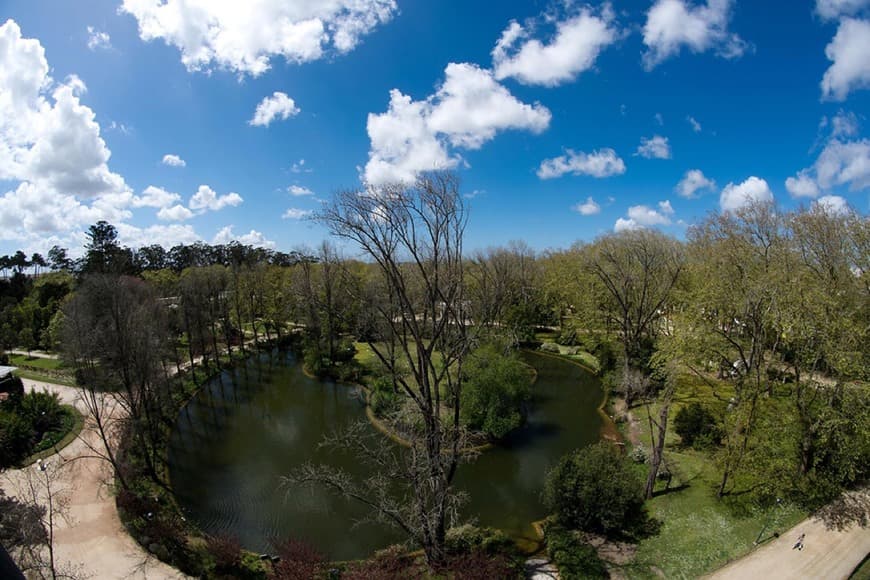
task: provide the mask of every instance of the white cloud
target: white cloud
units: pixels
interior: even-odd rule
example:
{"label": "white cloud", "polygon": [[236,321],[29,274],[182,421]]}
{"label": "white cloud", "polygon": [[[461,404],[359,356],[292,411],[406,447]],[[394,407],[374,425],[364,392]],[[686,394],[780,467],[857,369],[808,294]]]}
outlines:
{"label": "white cloud", "polygon": [[821,188],[827,189],[837,186],[847,185],[851,191],[855,191],[870,187],[870,140],[866,139],[848,142],[832,139],[822,151],[814,166],[817,181]]}
{"label": "white cloud", "polygon": [[0,238],[32,243],[50,238],[67,239],[84,224],[103,219],[115,222],[129,218],[133,195],[123,178],[109,169],[108,163],[111,153],[100,135],[100,127],[92,110],[80,102],[86,86],[77,76],[71,75],[59,84],[50,77],[44,49],[38,39],[23,38],[18,23],[9,19],[0,26],[0,181],[12,182],[14,188],[0,196]]}
{"label": "white cloud", "polygon": [[679,195],[688,199],[696,197],[696,193],[705,189],[709,190],[715,188],[715,182],[705,176],[701,170],[697,169],[693,169],[686,172],[682,179],[677,185],[675,189]]}
{"label": "white cloud", "polygon": [[311,168],[305,167],[306,160],[303,158],[298,161],[299,162],[294,162],[291,166],[290,171],[293,173],[309,173],[313,171]]}
{"label": "white cloud", "polygon": [[302,196],[313,195],[314,192],[309,188],[297,185],[292,185],[287,188],[288,193],[293,196]]}
{"label": "white cloud", "polygon": [[538,134],[548,127],[551,117],[549,110],[537,103],[531,105],[520,102],[505,88],[494,80],[491,72],[467,63],[449,63],[445,70],[445,81],[434,94],[422,101],[415,101],[394,88],[390,93],[389,109],[383,114],[369,114],[367,128],[371,143],[368,162],[364,171],[364,180],[371,184],[412,181],[418,172],[453,167],[458,163],[460,157],[448,153],[448,146],[476,150],[501,131],[512,129],[528,130]]}
{"label": "white cloud", "polygon": [[239,206],[243,201],[242,197],[238,194],[233,192],[220,196],[207,185],[200,185],[197,191],[191,198],[188,205],[190,209],[197,210],[209,210],[216,211],[228,206]]}
{"label": "white cloud", "polygon": [[643,65],[649,71],[665,60],[677,55],[684,45],[697,54],[711,49],[719,56],[726,58],[735,58],[741,56],[750,46],[736,34],[728,32],[728,23],[730,18],[731,0],[709,0],[705,3],[696,6],[684,0],[657,0],[647,13],[647,20],[643,29],[643,41],[647,48],[643,55]]}
{"label": "white cloud", "polygon": [[589,7],[582,7],[577,14],[555,23],[556,32],[548,44],[530,36],[534,30],[534,22],[524,27],[513,20],[504,31],[492,52],[495,79],[515,78],[522,84],[554,86],[573,80],[581,73],[591,68],[602,50],[617,40],[619,33],[612,25],[613,15],[610,5],[606,4],[597,16]]}
{"label": "white cloud", "polygon": [[832,63],[824,74],[821,84],[823,99],[843,101],[851,90],[870,88],[870,28],[870,21],[850,18],[844,18],[840,23],[838,30],[832,41],[826,47],[825,54]]}
{"label": "white cloud", "polygon": [[124,223],[117,223],[117,227],[119,240],[122,244],[137,248],[157,243],[167,249],[179,244],[191,244],[202,239],[190,225],[173,224],[165,225],[160,224],[141,228]]}
{"label": "white cloud", "polygon": [[175,167],[186,167],[186,162],[180,156],[173,154],[166,154],[162,159],[162,163],[165,165]]}
{"label": "white cloud", "polygon": [[133,197],[132,204],[133,207],[142,207],[165,208],[181,200],[181,196],[176,193],[170,192],[162,188],[150,185],[143,191],[142,196]]}
{"label": "white cloud", "polygon": [[626,169],[623,159],[619,158],[614,150],[609,148],[605,148],[588,153],[578,152],[568,149],[564,155],[555,158],[543,160],[537,172],[538,177],[542,179],[549,179],[559,177],[567,173],[575,175],[590,175],[594,177],[601,178],[624,173]]}
{"label": "white cloud", "polygon": [[686,118],[695,133],[701,132],[702,128],[701,124],[692,116],[690,115]]}
{"label": "white cloud", "polygon": [[641,143],[637,150],[636,154],[646,158],[667,159],[671,159],[671,150],[668,142],[668,138],[659,135],[655,135],[651,138],[641,138]]}
{"label": "white cloud", "polygon": [[601,209],[600,205],[591,197],[588,197],[585,202],[579,203],[573,206],[572,209],[582,215],[587,216],[594,215],[600,213]]}
{"label": "white cloud", "polygon": [[120,10],[134,16],[138,22],[140,38],[145,41],[160,39],[180,50],[182,63],[191,71],[222,68],[244,75],[258,76],[268,70],[272,56],[281,56],[288,62],[302,63],[320,59],[331,48],[343,54],[353,49],[365,35],[392,18],[397,9],[395,0],[254,0],[247,2],[232,0],[124,0]]}
{"label": "white cloud", "polygon": [[785,186],[788,192],[794,197],[801,197],[814,198],[818,197],[820,193],[820,189],[817,183],[809,174],[807,170],[802,170],[794,177],[787,178],[785,182]]}
{"label": "white cloud", "polygon": [[301,219],[311,214],[311,211],[298,208],[288,208],[282,216],[282,219]]}
{"label": "white cloud", "polygon": [[773,194],[765,180],[754,176],[751,176],[740,184],[728,183],[722,191],[720,195],[720,206],[723,211],[728,212],[735,211],[752,203],[757,203],[772,202],[774,198]]}
{"label": "white cloud", "polygon": [[824,19],[835,19],[843,16],[856,14],[866,8],[870,7],[870,0],[816,0],[816,12]]}
{"label": "white cloud", "polygon": [[848,112],[841,110],[830,121],[832,137],[850,137],[854,136],[858,133],[859,127],[858,117],[852,112]]}
{"label": "white cloud", "polygon": [[87,26],[88,39],[87,44],[88,49],[94,51],[100,49],[112,49],[111,40],[109,34],[105,32],[97,30],[91,26]]}
{"label": "white cloud", "polygon": [[630,231],[639,229],[643,228],[633,220],[629,218],[618,218],[614,225],[614,231],[618,233],[625,231]]}
{"label": "white cloud", "polygon": [[212,244],[227,244],[233,241],[237,241],[243,245],[247,245],[266,248],[275,248],[275,242],[268,240],[263,233],[253,229],[249,233],[238,236],[233,233],[233,226],[229,225],[219,230],[213,239]]}
{"label": "white cloud", "polygon": [[289,97],[286,93],[275,91],[272,96],[266,97],[257,105],[253,118],[249,121],[249,125],[267,127],[277,118],[284,120],[296,115],[300,112],[293,99]]}
{"label": "white cloud", "polygon": [[157,213],[158,218],[165,221],[184,221],[194,216],[194,213],[189,209],[182,205],[178,204],[171,207],[161,207]]}
{"label": "white cloud", "polygon": [[843,197],[834,195],[827,195],[821,197],[813,203],[815,205],[821,208],[830,215],[848,215],[851,211],[847,202]]}

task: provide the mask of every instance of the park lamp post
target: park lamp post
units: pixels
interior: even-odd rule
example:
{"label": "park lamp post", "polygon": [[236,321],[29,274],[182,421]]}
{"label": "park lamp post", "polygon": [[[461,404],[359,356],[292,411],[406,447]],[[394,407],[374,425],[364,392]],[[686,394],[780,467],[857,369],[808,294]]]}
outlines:
{"label": "park lamp post", "polygon": [[775,508],[779,506],[782,502],[781,498],[777,497],[776,500],[775,505],[770,508],[765,522],[762,528],[757,537],[753,543],[754,546],[756,546],[760,543],[761,539],[769,524],[773,514]]}

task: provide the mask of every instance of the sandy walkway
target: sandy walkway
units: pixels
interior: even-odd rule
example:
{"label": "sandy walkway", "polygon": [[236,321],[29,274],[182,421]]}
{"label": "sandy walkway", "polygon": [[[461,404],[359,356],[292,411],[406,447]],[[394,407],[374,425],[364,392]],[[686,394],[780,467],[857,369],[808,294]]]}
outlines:
{"label": "sandy walkway", "polygon": [[[722,568],[707,578],[720,580],[731,579],[739,580],[756,578],[767,580],[790,579],[821,579],[832,580],[845,579],[870,551],[870,529],[853,526],[845,531],[827,530],[821,521],[810,519],[802,522],[776,539],[765,544],[747,556]],[[792,548],[801,533],[805,533],[804,549],[800,551]]]}
{"label": "sandy walkway", "polygon": [[[101,459],[89,457],[90,453],[85,441],[96,446],[99,440],[96,433],[86,428],[78,439],[47,460],[50,469],[58,469],[57,485],[69,495],[69,522],[60,521],[56,528],[55,542],[56,556],[59,560],[81,570],[87,577],[100,579],[145,578],[152,579],[185,578],[180,572],[150,556],[127,534],[119,519],[114,499],[104,485],[111,477],[109,465]],[[85,409],[74,388],[24,379],[26,390],[47,388],[58,393],[64,402],[73,404],[84,413]],[[14,495],[16,487],[23,480],[25,469],[5,472],[0,484],[8,494]],[[37,470],[35,465],[25,470]]]}

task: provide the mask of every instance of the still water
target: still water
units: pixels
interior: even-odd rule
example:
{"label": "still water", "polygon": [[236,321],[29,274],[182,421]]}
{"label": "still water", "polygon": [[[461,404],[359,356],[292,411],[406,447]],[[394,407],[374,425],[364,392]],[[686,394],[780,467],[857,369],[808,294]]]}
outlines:
{"label": "still water", "polygon": [[[365,513],[359,505],[341,499],[322,489],[281,489],[279,478],[304,462],[327,463],[362,476],[367,468],[350,455],[317,448],[323,436],[365,417],[364,407],[355,387],[306,377],[292,352],[261,354],[210,381],[180,413],[169,446],[170,477],[180,506],[205,532],[233,534],[250,550],[267,551],[272,538],[300,537],[312,543],[332,559],[361,558],[402,538],[393,531],[375,524],[356,524]],[[482,525],[497,527],[516,537],[533,537],[531,522],[546,515],[539,498],[546,473],[564,453],[599,440],[607,419],[597,410],[605,396],[597,379],[580,367],[557,358],[524,351],[523,358],[539,373],[533,388],[535,400],[527,425],[501,444],[485,452],[474,463],[461,466],[455,484],[471,496],[464,513]]]}

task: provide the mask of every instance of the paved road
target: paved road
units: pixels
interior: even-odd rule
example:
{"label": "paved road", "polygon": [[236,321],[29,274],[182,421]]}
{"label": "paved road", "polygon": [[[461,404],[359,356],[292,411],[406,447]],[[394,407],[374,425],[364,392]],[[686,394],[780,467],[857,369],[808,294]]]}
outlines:
{"label": "paved road", "polygon": [[[59,521],[55,534],[55,547],[59,560],[81,570],[87,577],[99,579],[174,579],[185,578],[180,572],[148,555],[126,532],[118,516],[115,502],[105,483],[111,479],[110,466],[101,459],[93,457],[87,444],[100,448],[97,432],[85,428],[79,438],[47,460],[50,470],[57,470],[57,488],[62,489],[69,499],[69,521]],[[26,390],[40,390],[45,388],[58,393],[64,402],[76,405],[79,410],[87,414],[75,388],[23,379]],[[16,490],[20,488],[28,470],[35,472],[37,465],[20,470],[7,471],[0,480],[0,485],[9,495],[16,495]]]}
{"label": "paved road", "polygon": [[[854,526],[844,531],[828,530],[820,520],[807,519],[776,539],[765,544],[745,557],[730,564],[713,573],[709,578],[717,580],[729,580],[760,579],[764,580],[797,579],[820,579],[831,580],[846,579],[870,551],[870,529]],[[804,549],[799,551],[793,547],[801,533],[805,534]]]}
{"label": "paved road", "polygon": [[53,354],[40,351],[33,351],[29,352],[20,350],[10,350],[6,353],[17,355],[36,358],[55,359],[59,358],[57,354]]}

